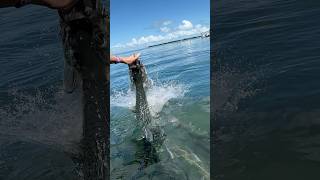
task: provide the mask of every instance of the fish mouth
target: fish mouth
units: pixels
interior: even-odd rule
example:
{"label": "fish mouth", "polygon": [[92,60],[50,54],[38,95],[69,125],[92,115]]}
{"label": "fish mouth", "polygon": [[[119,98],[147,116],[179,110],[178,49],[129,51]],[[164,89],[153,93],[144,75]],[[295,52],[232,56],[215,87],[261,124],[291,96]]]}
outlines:
{"label": "fish mouth", "polygon": [[129,75],[131,83],[131,87],[137,87],[136,83],[140,83],[137,81],[141,81],[143,84],[143,88],[145,89],[149,89],[151,87],[152,83],[148,78],[147,72],[145,66],[140,62],[142,61],[138,60],[133,63],[128,65],[129,69]]}

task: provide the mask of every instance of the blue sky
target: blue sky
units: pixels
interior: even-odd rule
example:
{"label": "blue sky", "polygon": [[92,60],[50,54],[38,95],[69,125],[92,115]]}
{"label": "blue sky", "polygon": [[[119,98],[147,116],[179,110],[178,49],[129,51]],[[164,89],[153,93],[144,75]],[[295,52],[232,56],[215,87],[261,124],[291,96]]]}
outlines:
{"label": "blue sky", "polygon": [[210,0],[110,0],[110,25],[111,49],[113,50],[119,48],[131,48],[148,44],[156,44],[161,41],[166,41],[174,39],[178,39],[184,36],[190,36],[208,30],[210,26]]}

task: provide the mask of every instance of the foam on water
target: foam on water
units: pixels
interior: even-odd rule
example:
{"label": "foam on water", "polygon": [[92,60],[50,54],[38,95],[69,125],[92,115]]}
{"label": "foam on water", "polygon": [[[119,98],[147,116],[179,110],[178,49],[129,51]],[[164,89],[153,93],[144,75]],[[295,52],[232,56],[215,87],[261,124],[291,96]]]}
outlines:
{"label": "foam on water", "polygon": [[[151,87],[151,88],[146,91],[147,101],[150,108],[150,111],[152,116],[156,116],[171,99],[176,99],[184,97],[184,96],[188,91],[188,87],[182,84],[174,83],[176,82],[170,81],[172,82],[160,83],[154,83]],[[136,100],[135,93],[136,92],[129,90],[126,91],[114,92],[112,96],[111,97],[111,107],[114,106],[126,108],[133,110],[135,107]]]}

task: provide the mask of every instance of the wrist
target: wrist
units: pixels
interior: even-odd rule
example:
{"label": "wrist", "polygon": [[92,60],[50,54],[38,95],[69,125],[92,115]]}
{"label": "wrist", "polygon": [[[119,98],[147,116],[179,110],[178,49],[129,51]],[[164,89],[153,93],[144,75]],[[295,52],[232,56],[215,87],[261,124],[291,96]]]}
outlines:
{"label": "wrist", "polygon": [[123,62],[122,58],[116,56],[115,58],[115,62],[118,63],[122,63]]}

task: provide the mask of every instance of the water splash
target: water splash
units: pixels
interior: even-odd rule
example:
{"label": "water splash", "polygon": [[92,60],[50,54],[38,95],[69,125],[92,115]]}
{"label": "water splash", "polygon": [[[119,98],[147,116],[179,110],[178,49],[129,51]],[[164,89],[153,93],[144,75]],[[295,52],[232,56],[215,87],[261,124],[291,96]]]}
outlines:
{"label": "water splash", "polygon": [[13,97],[12,104],[2,105],[0,109],[0,130],[3,135],[13,136],[18,139],[26,141],[34,141],[49,145],[54,145],[58,147],[62,147],[65,151],[72,151],[76,150],[75,143],[80,142],[82,131],[82,124],[81,107],[81,103],[77,97],[76,98],[77,93],[70,95],[64,93],[62,89],[60,89],[52,93],[52,89],[43,90],[36,89],[34,94],[30,94],[30,92],[23,92],[15,90],[10,90],[9,95]]}
{"label": "water splash", "polygon": [[[188,87],[182,84],[179,84],[173,81],[169,82],[163,83],[153,83],[153,85],[146,91],[147,101],[150,107],[149,106],[150,110],[152,116],[157,116],[157,114],[161,112],[164,106],[172,99],[178,99],[184,97],[184,96],[188,91]],[[131,110],[134,110],[136,101],[135,92],[130,90],[125,91],[116,92],[115,91],[111,97],[111,107],[116,107],[114,106],[120,107],[127,108]]]}

